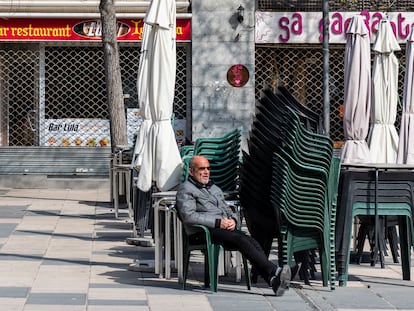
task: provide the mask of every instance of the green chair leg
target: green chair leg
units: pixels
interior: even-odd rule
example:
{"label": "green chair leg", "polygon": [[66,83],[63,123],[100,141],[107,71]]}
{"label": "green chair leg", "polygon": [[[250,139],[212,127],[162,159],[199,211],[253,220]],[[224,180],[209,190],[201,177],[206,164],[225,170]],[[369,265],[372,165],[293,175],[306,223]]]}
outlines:
{"label": "green chair leg", "polygon": [[218,279],[218,275],[217,270],[220,251],[221,247],[219,245],[211,244],[211,246],[209,249],[209,256],[208,265],[209,273],[208,273],[210,280],[210,288],[213,293],[217,293]]}
{"label": "green chair leg", "polygon": [[186,282],[188,269],[189,259],[189,254],[188,256],[184,255],[183,258],[183,267],[182,284],[182,289],[186,289]]}
{"label": "green chair leg", "polygon": [[[183,241],[183,260],[182,283],[182,289],[186,289],[186,283],[188,272],[190,260],[190,255],[191,251],[196,250],[201,250],[204,254],[204,283],[205,287],[209,287],[213,293],[217,292],[218,284],[218,265],[220,252],[225,250],[224,248],[211,242],[211,238],[207,227],[199,225],[193,225],[196,227],[202,228],[205,233],[206,240],[205,244],[191,245],[190,246],[188,236],[185,235],[185,231],[183,231],[184,236]],[[250,291],[251,288],[251,281],[249,273],[247,259],[242,255],[243,261],[244,271],[245,273],[247,286]]]}
{"label": "green chair leg", "polygon": [[248,266],[247,260],[243,255],[242,257],[243,265],[246,281],[247,286],[248,290],[251,290],[251,280],[249,271]]}

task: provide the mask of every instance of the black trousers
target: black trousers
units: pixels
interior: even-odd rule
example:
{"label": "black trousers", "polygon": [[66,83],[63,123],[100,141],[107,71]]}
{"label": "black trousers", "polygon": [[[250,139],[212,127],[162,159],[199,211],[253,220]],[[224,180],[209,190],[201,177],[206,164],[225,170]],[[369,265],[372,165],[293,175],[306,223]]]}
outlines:
{"label": "black trousers", "polygon": [[268,258],[258,242],[250,236],[246,235],[243,231],[237,230],[231,231],[223,229],[218,228],[210,229],[212,241],[213,243],[221,245],[225,248],[229,249],[233,249],[241,252],[250,262],[258,271],[263,278],[269,283],[271,277],[274,275],[277,268]]}

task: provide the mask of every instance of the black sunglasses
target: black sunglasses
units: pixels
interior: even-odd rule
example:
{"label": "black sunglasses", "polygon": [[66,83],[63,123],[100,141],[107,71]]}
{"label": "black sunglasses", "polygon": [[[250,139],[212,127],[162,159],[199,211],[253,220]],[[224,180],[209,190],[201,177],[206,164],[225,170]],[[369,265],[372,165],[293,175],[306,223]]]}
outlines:
{"label": "black sunglasses", "polygon": [[210,171],[210,167],[198,167],[197,170],[202,171],[204,171],[206,168],[209,172]]}

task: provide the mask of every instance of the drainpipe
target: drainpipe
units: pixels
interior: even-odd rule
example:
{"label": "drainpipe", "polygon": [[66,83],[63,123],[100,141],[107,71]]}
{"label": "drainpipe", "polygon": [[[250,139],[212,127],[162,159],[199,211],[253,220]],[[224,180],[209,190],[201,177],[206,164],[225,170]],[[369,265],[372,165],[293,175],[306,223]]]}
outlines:
{"label": "drainpipe", "polygon": [[329,82],[329,7],[328,0],[323,0],[323,126],[324,126],[323,130],[325,135],[329,137],[330,135],[330,105]]}

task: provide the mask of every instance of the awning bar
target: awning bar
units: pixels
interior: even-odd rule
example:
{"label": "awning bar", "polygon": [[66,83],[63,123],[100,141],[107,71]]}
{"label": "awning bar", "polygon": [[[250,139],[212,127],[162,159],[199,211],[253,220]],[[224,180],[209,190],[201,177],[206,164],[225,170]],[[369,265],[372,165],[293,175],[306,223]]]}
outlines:
{"label": "awning bar", "polygon": [[[17,18],[101,18],[100,13],[65,13],[43,12],[28,12],[6,13],[0,11],[0,19]],[[118,19],[127,18],[144,18],[146,13],[130,13],[117,13],[116,16]],[[177,13],[176,16],[177,19],[191,19],[192,15],[191,13]]]}
{"label": "awning bar", "polygon": [[[39,0],[26,1],[12,0],[0,0],[0,13],[15,13],[19,12],[24,13],[79,13],[83,12],[86,13],[92,13],[94,12],[99,13],[99,0],[55,0],[51,5],[51,1]],[[126,1],[119,0],[115,2],[115,9],[117,13],[145,13],[150,3],[150,0],[146,1]],[[177,13],[179,12],[186,13],[190,4],[190,1],[181,1],[177,0],[176,3]]]}

